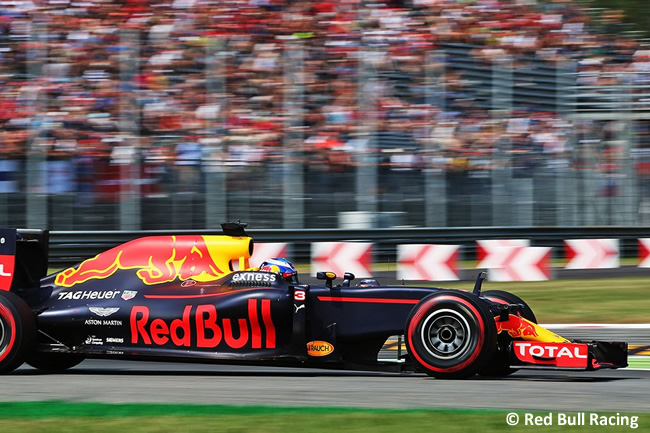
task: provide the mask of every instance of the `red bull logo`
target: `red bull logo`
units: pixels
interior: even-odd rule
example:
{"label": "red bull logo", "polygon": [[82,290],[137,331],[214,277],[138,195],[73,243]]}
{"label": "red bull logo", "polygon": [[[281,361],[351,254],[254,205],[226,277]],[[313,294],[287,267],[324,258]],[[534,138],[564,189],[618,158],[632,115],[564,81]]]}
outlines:
{"label": "red bull logo", "polygon": [[135,269],[137,277],[148,285],[170,282],[179,279],[183,281],[190,279],[201,282],[212,281],[230,273],[230,261],[236,259],[247,261],[252,251],[252,239],[243,237],[186,235],[184,236],[160,236],[137,239],[111,249],[83,262],[76,267],[66,269],[56,276],[55,283],[60,286],[69,287],[94,279],[106,279],[119,270]]}
{"label": "red bull logo", "polygon": [[535,324],[519,316],[513,315],[511,314],[508,320],[504,321],[496,321],[497,333],[501,333],[503,331],[507,331],[510,337],[514,338],[531,339],[538,336],[537,330]]}
{"label": "red bull logo", "polygon": [[511,338],[516,339],[553,343],[566,343],[568,340],[520,316],[510,314],[507,321],[500,321],[498,316],[495,318],[496,322],[497,334],[506,331]]}
{"label": "red bull logo", "polygon": [[261,300],[261,315],[258,309],[258,299],[249,299],[247,317],[235,319],[218,317],[217,308],[212,304],[194,306],[190,305],[185,306],[181,318],[177,318],[170,321],[152,317],[150,310],[147,306],[133,306],[130,315],[131,343],[138,344],[161,346],[170,344],[179,347],[189,347],[193,344],[192,337],[196,347],[214,349],[224,344],[230,349],[239,349],[250,343],[251,349],[273,349],[276,345],[276,336],[275,327],[271,317],[271,301],[267,299]]}

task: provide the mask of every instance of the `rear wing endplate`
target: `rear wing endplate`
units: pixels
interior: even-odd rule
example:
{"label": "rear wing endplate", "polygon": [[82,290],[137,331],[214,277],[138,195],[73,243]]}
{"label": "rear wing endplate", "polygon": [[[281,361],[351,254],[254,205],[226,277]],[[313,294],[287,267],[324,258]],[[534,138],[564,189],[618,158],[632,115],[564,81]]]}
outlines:
{"label": "rear wing endplate", "polygon": [[49,232],[44,230],[14,229],[0,229],[0,290],[9,291],[14,291],[18,289],[36,287],[39,283],[41,278],[47,275],[49,246]]}

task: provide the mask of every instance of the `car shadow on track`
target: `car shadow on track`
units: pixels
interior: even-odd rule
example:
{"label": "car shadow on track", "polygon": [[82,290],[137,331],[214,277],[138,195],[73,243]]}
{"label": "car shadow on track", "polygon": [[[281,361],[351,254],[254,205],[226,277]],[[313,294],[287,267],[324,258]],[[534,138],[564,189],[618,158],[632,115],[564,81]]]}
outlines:
{"label": "car shadow on track", "polygon": [[[30,376],[63,375],[80,376],[87,375],[110,376],[189,377],[290,377],[302,378],[331,377],[407,378],[415,380],[428,380],[442,382],[448,382],[452,380],[436,379],[421,373],[406,373],[363,371],[289,368],[275,367],[266,367],[218,366],[213,369],[209,366],[203,365],[194,370],[186,364],[174,365],[157,365],[152,363],[145,367],[140,365],[126,366],[103,366],[99,367],[82,365],[60,373],[49,373],[31,368],[22,368],[13,372],[13,375]],[[535,382],[602,383],[634,379],[642,379],[644,375],[638,372],[615,371],[604,376],[597,374],[570,372],[561,375],[556,372],[519,372],[507,377],[492,377],[476,376],[463,380],[453,380],[460,383],[462,382]]]}
{"label": "car shadow on track", "polygon": [[537,372],[533,373],[527,372],[521,372],[510,376],[501,378],[497,377],[476,377],[469,380],[481,381],[486,380],[516,382],[563,382],[586,383],[602,383],[641,378],[642,377],[620,374],[603,376],[598,374],[589,376],[589,373],[582,373],[572,372],[564,374],[559,374],[556,372]]}
{"label": "car shadow on track", "polygon": [[80,366],[62,372],[52,373],[30,368],[25,368],[14,371],[11,375],[22,376],[72,375],[133,376],[176,376],[199,377],[203,376],[210,377],[333,377],[413,377],[425,378],[428,376],[402,373],[325,370],[304,369],[250,370],[228,369],[230,370],[212,370],[204,368],[197,370],[182,368],[170,368],[147,369],[131,367],[125,368],[87,368]]}

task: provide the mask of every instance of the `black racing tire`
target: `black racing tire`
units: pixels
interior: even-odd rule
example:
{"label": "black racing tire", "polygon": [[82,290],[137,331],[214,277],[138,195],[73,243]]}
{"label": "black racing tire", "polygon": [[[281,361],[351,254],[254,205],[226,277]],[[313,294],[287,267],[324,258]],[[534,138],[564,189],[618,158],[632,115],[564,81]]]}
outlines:
{"label": "black racing tire", "polygon": [[0,293],[0,374],[6,374],[11,372],[23,364],[26,358],[33,348],[36,336],[36,321],[33,313],[25,301],[13,293],[2,291]]}
{"label": "black racing tire", "polygon": [[33,353],[26,361],[27,364],[44,372],[53,373],[62,372],[79,364],[86,359],[82,356],[73,354],[57,353]]}
{"label": "black racing tire", "polygon": [[405,339],[407,350],[411,358],[429,375],[441,379],[459,379],[471,377],[491,359],[496,347],[496,327],[494,318],[486,303],[471,293],[449,290],[444,290],[423,298],[412,310],[406,322]]}
{"label": "black racing tire", "polygon": [[[510,362],[508,348],[512,339],[505,331],[498,335],[499,343],[492,359],[481,368],[477,373],[482,376],[504,377],[515,373],[518,369],[510,367]],[[528,304],[519,297],[507,291],[495,290],[481,292],[481,296],[485,297],[495,302],[501,302],[511,304],[522,304],[523,306],[519,314],[522,317],[537,324],[537,320],[533,311]]]}

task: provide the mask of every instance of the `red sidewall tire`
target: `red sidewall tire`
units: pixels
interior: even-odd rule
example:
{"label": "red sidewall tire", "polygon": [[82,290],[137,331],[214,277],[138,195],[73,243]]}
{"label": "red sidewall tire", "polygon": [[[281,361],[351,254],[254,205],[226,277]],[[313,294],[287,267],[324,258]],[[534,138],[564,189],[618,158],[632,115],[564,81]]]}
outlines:
{"label": "red sidewall tire", "polygon": [[34,316],[31,310],[25,302],[16,295],[10,292],[0,292],[0,374],[6,374],[18,368],[23,362],[33,347],[36,334],[36,325]]}
{"label": "red sidewall tire", "polygon": [[429,375],[440,378],[464,378],[473,375],[485,362],[491,358],[496,346],[496,327],[493,317],[486,305],[474,295],[453,291],[441,291],[425,298],[413,308],[407,321],[405,336],[405,340],[409,354]]}

